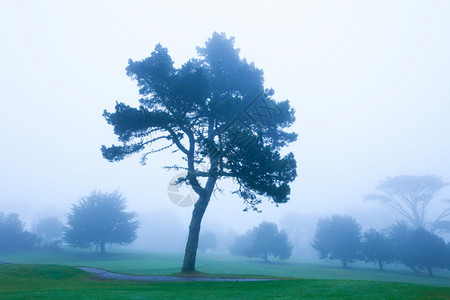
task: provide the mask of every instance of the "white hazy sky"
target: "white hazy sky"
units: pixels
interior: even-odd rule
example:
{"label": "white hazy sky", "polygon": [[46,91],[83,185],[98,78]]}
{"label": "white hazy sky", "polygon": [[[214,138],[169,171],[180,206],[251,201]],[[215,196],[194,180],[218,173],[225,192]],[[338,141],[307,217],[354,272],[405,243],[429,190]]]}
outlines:
{"label": "white hazy sky", "polygon": [[[177,66],[196,55],[195,47],[203,45],[215,30],[234,37],[242,55],[265,71],[266,87],[274,88],[278,100],[289,99],[296,110],[297,120],[292,129],[299,134],[299,140],[288,148],[296,155],[299,176],[293,184],[290,202],[277,208],[269,204],[262,205],[263,214],[243,213],[242,201],[229,193],[231,189],[224,183],[225,192],[212,201],[205,217],[205,223],[219,222],[227,227],[250,227],[263,220],[277,221],[287,213],[309,214],[360,213],[367,219],[380,217],[380,206],[362,201],[363,195],[373,192],[378,182],[388,176],[436,174],[450,180],[450,1],[133,1],[40,1],[2,0],[0,6],[0,212],[19,212],[29,223],[41,217],[56,215],[63,217],[71,203],[95,189],[106,191],[118,189],[129,199],[129,207],[138,212],[170,209],[187,225],[192,208],[180,208],[170,202],[167,195],[167,183],[176,173],[164,171],[160,167],[174,159],[169,152],[150,157],[147,166],[140,166],[138,156],[115,164],[103,159],[99,150],[102,144],[109,145],[117,141],[102,115],[103,109],[113,109],[116,100],[135,106],[139,98],[136,86],[124,73],[128,58],[138,60],[147,57],[158,42],[167,47]],[[450,198],[450,188],[440,194],[440,198]]]}

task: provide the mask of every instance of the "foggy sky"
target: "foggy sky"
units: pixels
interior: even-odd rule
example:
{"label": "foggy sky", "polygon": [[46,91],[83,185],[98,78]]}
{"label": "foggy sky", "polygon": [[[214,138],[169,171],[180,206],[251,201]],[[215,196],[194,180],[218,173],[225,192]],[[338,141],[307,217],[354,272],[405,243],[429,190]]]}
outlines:
{"label": "foggy sky", "polygon": [[[266,201],[261,207],[264,213],[243,212],[242,200],[231,194],[229,183],[218,183],[225,191],[213,197],[204,219],[205,224],[220,224],[242,232],[264,220],[279,221],[288,213],[329,215],[335,213],[350,213],[367,226],[390,221],[397,215],[386,214],[380,204],[363,202],[363,196],[373,192],[378,182],[388,176],[435,174],[450,182],[450,1],[289,1],[278,3],[271,1],[246,2],[237,1],[1,1],[0,6],[0,139],[0,212],[18,212],[29,223],[43,217],[56,215],[63,219],[70,205],[93,190],[111,191],[117,189],[127,198],[130,210],[150,216],[149,212],[169,210],[179,216],[183,225],[188,224],[192,208],[176,207],[167,196],[168,181],[178,172],[167,172],[160,167],[175,160],[170,151],[150,156],[146,166],[139,165],[139,155],[113,164],[102,158],[99,147],[118,142],[102,115],[104,109],[112,110],[117,100],[136,107],[139,98],[137,85],[124,74],[128,59],[139,60],[149,56],[157,42],[167,47],[177,67],[196,55],[196,46],[202,46],[215,30],[234,37],[243,57],[265,71],[266,87],[274,89],[277,101],[289,99],[296,112],[296,121],[291,130],[299,133],[299,139],[286,150],[294,152],[298,165],[298,177],[292,185],[291,202],[276,207]],[[446,188],[437,199],[450,198],[450,188]]]}

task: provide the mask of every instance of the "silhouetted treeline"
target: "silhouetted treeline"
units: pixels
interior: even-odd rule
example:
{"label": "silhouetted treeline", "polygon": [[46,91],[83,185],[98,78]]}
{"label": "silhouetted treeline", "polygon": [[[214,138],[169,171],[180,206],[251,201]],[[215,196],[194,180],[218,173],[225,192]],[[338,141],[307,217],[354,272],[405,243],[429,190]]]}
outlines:
{"label": "silhouetted treeline", "polygon": [[60,251],[62,243],[61,239],[64,227],[62,222],[57,217],[50,217],[39,220],[35,225],[34,223],[32,232],[25,230],[25,223],[20,218],[19,214],[15,213],[5,214],[0,211],[0,252],[27,251],[35,249],[50,251]]}
{"label": "silhouetted treeline", "polygon": [[324,218],[319,220],[317,226],[314,243],[312,245],[319,253],[319,257],[323,259],[335,259],[341,261],[343,266],[347,268],[347,264],[358,260],[376,263],[381,271],[387,263],[399,262],[415,271],[421,269],[425,269],[431,277],[433,275],[433,268],[450,269],[450,243],[446,244],[444,240],[439,236],[428,231],[422,227],[413,228],[404,222],[398,222],[384,230],[378,231],[372,228],[362,234],[360,225],[350,216],[344,216],[334,215],[330,218]]}

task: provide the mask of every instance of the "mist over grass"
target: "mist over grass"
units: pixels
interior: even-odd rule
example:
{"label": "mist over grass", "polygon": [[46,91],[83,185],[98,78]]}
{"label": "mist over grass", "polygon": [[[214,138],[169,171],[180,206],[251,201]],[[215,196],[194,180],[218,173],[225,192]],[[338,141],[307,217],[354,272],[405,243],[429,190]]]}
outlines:
{"label": "mist over grass", "polygon": [[[199,254],[197,264],[198,271],[212,274],[241,275],[258,275],[318,279],[342,279],[402,282],[441,286],[450,286],[450,271],[436,270],[435,277],[429,277],[426,272],[415,273],[400,265],[388,265],[385,271],[380,272],[376,265],[359,262],[350,265],[349,269],[343,269],[338,262],[324,261],[315,261],[291,259],[286,261],[272,261],[266,264],[261,260],[225,255]],[[97,252],[82,250],[65,249],[62,253],[49,253],[41,252],[17,254],[0,254],[0,262],[20,264],[55,264],[71,266],[84,266],[104,269],[112,272],[141,275],[171,275],[178,274],[183,257],[182,254],[153,253],[138,251],[111,250],[105,255],[101,255]]]}

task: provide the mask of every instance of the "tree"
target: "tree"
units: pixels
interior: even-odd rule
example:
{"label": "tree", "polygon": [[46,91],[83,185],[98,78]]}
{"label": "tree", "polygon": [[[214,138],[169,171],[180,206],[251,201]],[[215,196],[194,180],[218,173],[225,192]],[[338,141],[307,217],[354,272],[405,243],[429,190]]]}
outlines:
{"label": "tree", "polygon": [[273,90],[264,88],[263,71],[239,57],[239,49],[234,49],[234,38],[227,38],[225,34],[214,33],[203,48],[197,48],[199,58],[190,60],[179,68],[175,68],[167,49],[158,44],[149,57],[141,61],[128,60],[127,75],[136,80],[142,96],[139,108],[134,108],[122,103],[116,103],[115,112],[103,112],[107,122],[112,125],[121,145],[102,146],[102,154],[108,161],[119,161],[132,154],[143,151],[141,162],[145,163],[148,154],[174,147],[185,161],[185,165],[166,166],[167,169],[186,170],[186,176],[180,178],[177,183],[187,182],[198,196],[192,213],[182,270],[186,272],[194,272],[201,222],[219,178],[232,178],[238,187],[234,192],[244,200],[247,209],[256,209],[264,195],[276,204],[288,202],[290,191],[289,183],[296,178],[296,162],[292,153],[282,156],[279,150],[297,139],[297,134],[284,131],[295,121],[294,112],[288,101],[276,102],[273,98]]}
{"label": "tree", "polygon": [[395,255],[395,259],[397,260],[417,273],[416,264],[412,248],[411,241],[412,229],[407,223],[403,221],[399,222],[397,220],[396,224],[392,225],[389,230],[389,237],[392,242],[394,246]]}
{"label": "tree", "polygon": [[23,250],[29,250],[35,246],[37,241],[37,237],[33,234],[25,230],[25,225],[20,219],[18,214],[13,213],[6,215],[0,212],[0,251]]}
{"label": "tree", "polygon": [[315,235],[315,239],[312,245],[319,253],[319,257],[322,259],[327,258],[340,260],[345,268],[347,267],[347,263],[353,262],[358,256],[358,252],[360,249],[361,231],[361,227],[351,216],[344,216],[334,215],[330,218],[319,219]]}
{"label": "tree", "polygon": [[449,262],[450,253],[448,247],[442,238],[430,232],[423,228],[410,228],[405,222],[396,222],[398,223],[391,228],[391,238],[397,247],[397,258],[399,261],[415,271],[418,269],[425,268],[428,272],[429,276],[433,276],[432,268],[450,268]]}
{"label": "tree", "polygon": [[363,234],[363,239],[361,245],[361,249],[363,257],[366,262],[373,262],[378,264],[380,270],[383,270],[384,265],[393,261],[395,257],[394,254],[394,246],[391,240],[381,232],[372,228]]}
{"label": "tree", "polygon": [[84,197],[80,200],[78,205],[73,204],[70,211],[67,216],[67,226],[65,230],[64,239],[71,247],[88,248],[93,246],[100,247],[101,253],[105,254],[105,244],[118,244],[122,245],[131,243],[136,237],[136,231],[139,226],[138,221],[133,220],[136,215],[134,212],[125,212],[126,206],[126,200],[119,192],[105,193],[94,191],[88,196]]}
{"label": "tree", "polygon": [[247,232],[244,235],[236,237],[235,241],[229,251],[234,255],[242,255],[250,258],[255,257],[263,258],[267,262],[269,256],[277,257],[282,260],[288,259],[291,255],[293,246],[291,244],[288,239],[287,233],[283,230],[279,231],[276,224],[265,221]]}
{"label": "tree", "polygon": [[417,228],[413,230],[410,237],[411,241],[411,249],[413,252],[413,256],[415,264],[420,268],[425,268],[428,272],[429,276],[433,276],[432,268],[448,268],[448,257],[450,256],[450,252],[448,252],[447,246],[442,238],[430,232],[423,228]]}
{"label": "tree", "polygon": [[213,249],[217,247],[218,242],[215,234],[212,232],[208,230],[206,230],[200,234],[198,247],[200,251],[204,253],[208,251],[209,249]]}
{"label": "tree", "polygon": [[56,217],[48,217],[43,219],[42,219],[35,225],[34,229],[34,233],[38,236],[43,238],[45,243],[47,244],[61,238],[64,232],[64,224]]}
{"label": "tree", "polygon": [[247,232],[241,235],[239,235],[235,236],[233,244],[230,246],[229,250],[232,255],[239,256],[243,256],[252,257],[250,254],[250,256],[247,254],[254,252],[252,251],[253,243],[253,239],[254,239],[252,230],[248,230]]}
{"label": "tree", "polygon": [[[426,227],[427,223],[426,214],[428,206],[430,202],[442,188],[449,186],[441,178],[433,175],[420,176],[416,176],[400,175],[402,176],[388,177],[379,183],[377,190],[381,191],[381,194],[370,194],[365,196],[365,200],[379,200],[380,202],[389,206],[406,218],[414,228]],[[445,217],[450,216],[450,209],[447,209],[436,221],[442,221]]]}

